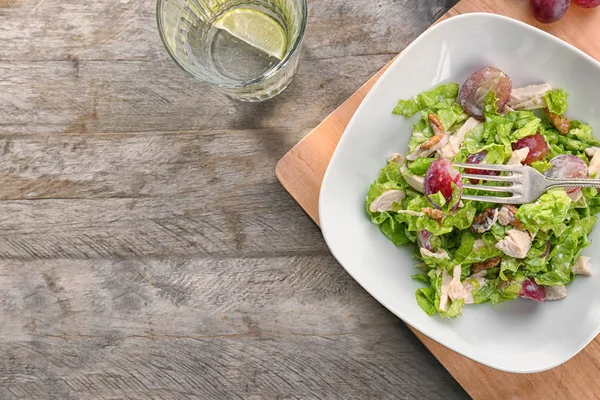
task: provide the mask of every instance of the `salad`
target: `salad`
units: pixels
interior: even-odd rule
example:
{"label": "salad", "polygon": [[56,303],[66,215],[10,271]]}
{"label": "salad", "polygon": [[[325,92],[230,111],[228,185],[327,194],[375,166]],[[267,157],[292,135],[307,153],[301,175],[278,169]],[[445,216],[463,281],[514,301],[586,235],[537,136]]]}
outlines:
{"label": "salad", "polygon": [[[445,84],[407,100],[400,100],[392,113],[404,117],[418,116],[405,154],[391,153],[377,180],[371,184],[366,199],[366,209],[371,220],[391,242],[398,246],[411,245],[419,262],[412,278],[425,284],[416,291],[416,301],[427,314],[453,318],[460,315],[465,304],[490,303],[494,305],[521,297],[541,302],[567,297],[567,285],[578,275],[592,275],[590,259],[579,254],[590,242],[588,236],[597,220],[596,214],[600,209],[600,197],[594,188],[551,189],[533,203],[518,206],[461,200],[462,194],[489,194],[464,188],[461,174],[452,163],[528,165],[550,177],[596,177],[600,171],[600,141],[594,137],[588,124],[567,118],[568,94],[545,83],[513,89],[511,79],[497,68],[488,67],[474,73],[462,86],[456,83]],[[478,170],[475,166],[462,173],[493,175],[500,172]],[[487,181],[485,185],[500,185],[504,183]]]}

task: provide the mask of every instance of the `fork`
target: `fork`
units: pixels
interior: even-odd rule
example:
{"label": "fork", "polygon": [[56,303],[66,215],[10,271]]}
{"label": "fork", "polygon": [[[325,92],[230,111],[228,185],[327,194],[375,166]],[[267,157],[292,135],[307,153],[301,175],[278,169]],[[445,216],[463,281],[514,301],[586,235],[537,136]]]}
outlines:
{"label": "fork", "polygon": [[461,178],[507,183],[507,186],[499,186],[463,184],[463,189],[470,189],[490,192],[512,194],[510,197],[463,195],[461,199],[484,202],[510,204],[524,204],[534,202],[545,192],[550,189],[560,187],[564,188],[571,187],[591,187],[600,188],[600,179],[577,178],[561,179],[547,177],[530,166],[516,165],[478,164],[465,164],[457,163],[453,167],[462,168],[467,168],[480,171],[494,171],[510,173],[512,175],[499,176],[463,173]]}

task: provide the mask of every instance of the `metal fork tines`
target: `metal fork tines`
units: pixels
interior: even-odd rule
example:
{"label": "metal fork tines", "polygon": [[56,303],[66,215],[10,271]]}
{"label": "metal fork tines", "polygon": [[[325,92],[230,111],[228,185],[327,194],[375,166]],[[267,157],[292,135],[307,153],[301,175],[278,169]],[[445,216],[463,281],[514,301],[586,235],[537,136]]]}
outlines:
{"label": "metal fork tines", "polygon": [[481,191],[508,194],[513,194],[509,197],[491,196],[462,195],[462,198],[466,200],[507,204],[521,204],[530,203],[536,200],[546,191],[552,188],[561,187],[593,187],[600,188],[600,180],[581,178],[558,179],[554,178],[548,178],[530,166],[516,165],[474,164],[453,164],[458,168],[467,168],[483,172],[488,171],[496,171],[500,173],[508,173],[511,175],[494,175],[463,173],[462,178],[481,181],[506,183],[506,186],[496,186],[481,184],[463,184],[463,188]]}

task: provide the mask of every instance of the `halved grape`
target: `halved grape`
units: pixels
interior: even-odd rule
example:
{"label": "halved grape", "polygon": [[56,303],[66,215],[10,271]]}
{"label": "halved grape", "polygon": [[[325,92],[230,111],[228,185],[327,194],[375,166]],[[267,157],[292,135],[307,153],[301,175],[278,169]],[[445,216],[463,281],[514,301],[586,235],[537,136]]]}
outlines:
{"label": "halved grape", "polygon": [[[573,155],[560,155],[553,158],[550,162],[553,166],[543,174],[549,178],[588,178],[588,168],[586,163],[581,159]],[[564,188],[569,194],[580,190],[580,188]]]}
{"label": "halved grape", "polygon": [[535,19],[540,22],[548,24],[559,20],[566,12],[570,4],[570,0],[530,0],[530,8]]}
{"label": "halved grape", "polygon": [[585,8],[592,8],[596,7],[600,5],[600,0],[574,0],[575,3],[579,6]]}
{"label": "halved grape", "polygon": [[543,286],[538,285],[532,277],[527,277],[523,283],[522,288],[519,294],[520,297],[534,300],[540,302],[545,302],[545,290]]}
{"label": "halved grape", "polygon": [[[487,154],[487,149],[477,153],[471,154],[466,158],[466,163],[471,164],[480,164],[485,158]],[[499,171],[483,170],[469,168],[465,168],[465,173],[470,174],[475,174],[493,176],[497,176],[501,173]],[[475,179],[470,179],[470,183],[477,184],[480,182]]]}
{"label": "halved grape", "polygon": [[419,230],[421,231],[417,231],[417,242],[420,248],[424,248],[430,251],[433,251],[433,246],[430,241],[431,236],[432,236],[431,232],[430,232],[426,230]]}
{"label": "halved grape", "polygon": [[454,183],[459,190],[459,198],[455,200],[454,208],[458,207],[459,201],[462,194],[462,183],[460,173],[454,168],[449,160],[444,158],[439,158],[432,162],[426,173],[424,181],[424,193],[431,204],[436,208],[441,209],[441,205],[435,203],[430,196],[437,193],[441,193],[448,205],[452,200],[452,184]]}
{"label": "halved grape", "polygon": [[539,132],[534,135],[528,136],[519,140],[512,144],[512,150],[518,150],[527,147],[529,148],[529,152],[527,156],[523,162],[523,164],[530,165],[532,162],[537,161],[547,156],[550,150],[548,145],[542,135]]}
{"label": "halved grape", "polygon": [[508,100],[512,90],[512,81],[504,72],[494,67],[486,67],[476,72],[468,78],[461,88],[459,95],[459,101],[465,112],[471,116],[483,120],[484,102],[487,95],[492,89],[496,94],[498,100],[496,104],[499,110],[502,109]]}

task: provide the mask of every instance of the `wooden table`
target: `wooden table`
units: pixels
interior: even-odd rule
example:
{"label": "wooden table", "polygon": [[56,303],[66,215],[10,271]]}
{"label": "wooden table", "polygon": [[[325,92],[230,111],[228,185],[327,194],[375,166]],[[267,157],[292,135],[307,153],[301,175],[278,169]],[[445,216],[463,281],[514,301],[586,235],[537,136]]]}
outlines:
{"label": "wooden table", "polygon": [[278,183],[273,170],[278,159],[320,121],[450,7],[456,0],[313,0],[300,69],[290,88],[276,99],[260,104],[240,104],[211,91],[179,70],[163,50],[155,25],[155,5],[153,0],[0,0],[0,350],[0,399],[336,399],[455,399],[467,396],[406,327],[361,289],[331,257],[318,229]]}

